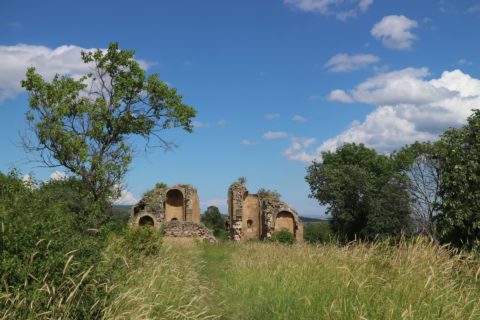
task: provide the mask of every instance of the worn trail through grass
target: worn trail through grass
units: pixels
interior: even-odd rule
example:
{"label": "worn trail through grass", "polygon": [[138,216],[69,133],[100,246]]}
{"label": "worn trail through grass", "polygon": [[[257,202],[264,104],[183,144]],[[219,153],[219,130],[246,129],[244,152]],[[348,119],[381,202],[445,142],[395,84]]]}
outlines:
{"label": "worn trail through grass", "polygon": [[227,308],[228,310],[227,297],[224,296],[225,286],[228,282],[228,271],[231,267],[230,263],[232,256],[236,249],[236,246],[224,244],[220,246],[204,244],[199,249],[196,254],[198,270],[203,284],[210,288],[210,294],[207,300],[212,310],[220,315],[222,319],[226,319],[224,315]]}
{"label": "worn trail through grass", "polygon": [[[356,244],[348,246],[327,245],[317,246],[298,244],[291,246],[272,243],[256,243],[207,245],[200,243],[191,243],[187,245],[168,244],[156,258],[145,262],[140,270],[133,273],[125,284],[120,284],[120,292],[134,298],[118,302],[121,317],[116,313],[110,314],[119,319],[329,319],[480,319],[480,264],[475,256],[456,254],[450,250],[425,243],[403,244],[395,247],[387,244]],[[138,308],[140,302],[146,303],[142,308],[144,317],[138,317],[130,308]]]}

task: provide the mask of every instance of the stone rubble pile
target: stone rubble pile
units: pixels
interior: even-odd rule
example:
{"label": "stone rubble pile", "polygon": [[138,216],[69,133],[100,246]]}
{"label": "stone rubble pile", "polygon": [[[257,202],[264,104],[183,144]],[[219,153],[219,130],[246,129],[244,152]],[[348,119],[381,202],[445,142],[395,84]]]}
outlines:
{"label": "stone rubble pile", "polygon": [[212,232],[206,227],[201,223],[192,222],[176,221],[171,221],[163,224],[164,237],[186,237],[200,239],[206,239],[212,243],[216,243],[217,241]]}

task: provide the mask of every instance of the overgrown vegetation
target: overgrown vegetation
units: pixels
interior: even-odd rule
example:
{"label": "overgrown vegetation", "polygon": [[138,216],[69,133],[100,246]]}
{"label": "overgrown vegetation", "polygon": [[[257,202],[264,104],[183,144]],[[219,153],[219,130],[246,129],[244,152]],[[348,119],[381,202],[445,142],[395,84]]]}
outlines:
{"label": "overgrown vegetation", "polygon": [[[38,186],[33,181],[25,185],[16,172],[12,172],[6,176],[0,173],[0,307],[3,318],[20,319],[34,318],[42,314],[44,318],[58,318],[72,316],[76,318],[98,317],[102,308],[96,302],[104,299],[103,276],[96,277],[96,265],[101,258],[100,254],[103,247],[102,235],[92,236],[92,231],[87,229],[81,213],[84,209],[73,195],[78,184],[74,181],[58,181]],[[61,191],[56,197],[51,194]]]}

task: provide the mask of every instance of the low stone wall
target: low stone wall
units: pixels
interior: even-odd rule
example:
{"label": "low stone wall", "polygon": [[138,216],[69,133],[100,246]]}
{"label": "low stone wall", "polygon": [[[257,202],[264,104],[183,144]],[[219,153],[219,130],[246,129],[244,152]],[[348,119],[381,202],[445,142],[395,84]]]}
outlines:
{"label": "low stone wall", "polygon": [[217,241],[213,234],[211,230],[206,227],[201,223],[192,222],[176,221],[171,221],[163,224],[164,237],[181,238],[191,238],[203,240],[204,239],[208,239],[212,243],[216,243]]}

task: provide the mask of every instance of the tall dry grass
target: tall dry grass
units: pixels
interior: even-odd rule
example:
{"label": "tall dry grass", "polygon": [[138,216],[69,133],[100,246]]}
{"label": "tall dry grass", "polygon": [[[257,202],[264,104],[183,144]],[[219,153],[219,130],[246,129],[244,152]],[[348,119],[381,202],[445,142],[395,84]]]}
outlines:
{"label": "tall dry grass", "polygon": [[238,246],[232,256],[221,292],[226,306],[223,312],[226,319],[480,319],[480,263],[471,255],[458,254],[446,248],[419,241],[414,244],[403,243],[397,248],[384,243],[370,244],[353,244],[343,247],[334,245],[312,246],[304,244],[289,246],[270,243],[249,243]]}
{"label": "tall dry grass", "polygon": [[[28,277],[22,285],[16,287],[10,286],[3,282],[0,285],[0,320],[15,319],[78,319],[86,317],[95,318],[100,317],[101,307],[107,303],[106,297],[104,294],[104,288],[105,284],[91,276],[94,265],[74,275],[68,272],[71,267],[76,264],[74,251],[67,258],[61,275],[53,275],[57,270],[46,270],[44,274],[40,275],[29,274]],[[31,260],[35,259],[33,254]]]}
{"label": "tall dry grass", "polygon": [[[128,257],[121,258],[128,271],[116,278],[108,292],[111,298],[103,313],[103,319],[214,319],[218,318],[209,302],[209,297],[214,293],[208,284],[200,279],[198,269],[203,264],[195,258],[200,247],[191,242],[187,243],[164,244],[157,254],[143,258],[141,262],[132,267],[128,266]],[[118,257],[107,256],[106,259],[113,258],[118,262]]]}
{"label": "tall dry grass", "polygon": [[[476,256],[457,253],[447,248],[420,241],[392,246],[386,243],[367,244],[355,243],[345,246],[331,244],[316,246],[304,244],[287,245],[259,242],[240,244],[225,243],[213,246],[190,242],[164,243],[160,237],[150,232],[130,232],[123,236],[112,237],[103,252],[103,262],[74,276],[66,276],[60,284],[54,286],[45,278],[45,284],[32,294],[23,288],[1,288],[0,293],[0,319],[480,319],[480,263]],[[75,264],[75,256],[66,258],[64,274]],[[142,240],[132,246],[133,238]],[[82,315],[77,310],[87,310]],[[83,303],[91,309],[83,308]]]}

